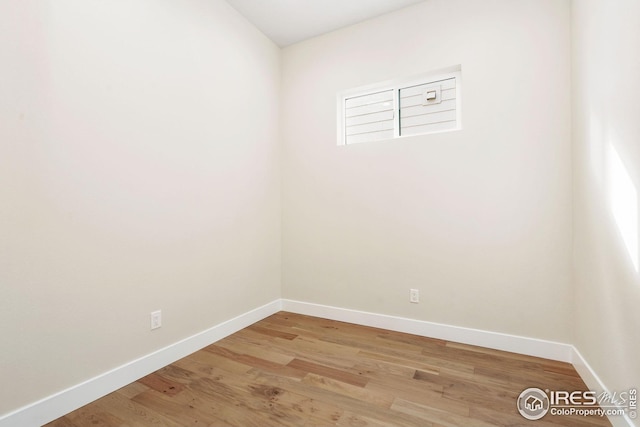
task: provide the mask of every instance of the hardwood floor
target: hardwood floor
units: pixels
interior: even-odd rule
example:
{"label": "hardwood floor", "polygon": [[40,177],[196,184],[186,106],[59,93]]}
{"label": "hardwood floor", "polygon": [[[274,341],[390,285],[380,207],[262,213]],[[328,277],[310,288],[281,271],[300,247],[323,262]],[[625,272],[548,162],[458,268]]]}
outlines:
{"label": "hardwood floor", "polygon": [[199,351],[65,416],[47,425],[51,427],[116,426],[244,426],[417,426],[421,427],[462,426],[611,426],[606,418],[554,416],[548,414],[539,421],[526,421],[516,410],[517,396],[528,387],[561,390],[587,390],[586,386],[570,364],[439,340],[284,312],[280,312]]}

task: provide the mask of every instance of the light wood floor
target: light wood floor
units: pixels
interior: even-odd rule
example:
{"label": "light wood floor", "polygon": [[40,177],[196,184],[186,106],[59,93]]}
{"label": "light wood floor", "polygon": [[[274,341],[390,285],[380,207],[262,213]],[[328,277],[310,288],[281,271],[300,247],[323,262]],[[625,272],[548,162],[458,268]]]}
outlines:
{"label": "light wood floor", "polygon": [[538,427],[561,426],[610,426],[606,418],[547,416],[537,421],[527,421],[517,413],[516,400],[521,391],[530,387],[571,391],[588,389],[570,364],[455,343],[284,312],[280,312],[67,415],[47,425],[52,427],[119,426],[199,426],[420,426],[521,426]]}

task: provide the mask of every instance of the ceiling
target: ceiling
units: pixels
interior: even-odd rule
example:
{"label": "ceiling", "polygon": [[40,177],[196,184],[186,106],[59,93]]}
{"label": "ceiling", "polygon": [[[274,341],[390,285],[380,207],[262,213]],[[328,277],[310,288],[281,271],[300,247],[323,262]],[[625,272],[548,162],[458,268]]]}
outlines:
{"label": "ceiling", "polygon": [[347,26],[423,1],[424,0],[226,0],[230,4],[280,47],[284,47],[294,43]]}

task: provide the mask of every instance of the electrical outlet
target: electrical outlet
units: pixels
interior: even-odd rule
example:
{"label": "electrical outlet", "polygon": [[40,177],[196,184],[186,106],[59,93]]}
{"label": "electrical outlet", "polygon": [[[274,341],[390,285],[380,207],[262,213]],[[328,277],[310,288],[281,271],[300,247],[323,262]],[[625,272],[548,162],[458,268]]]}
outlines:
{"label": "electrical outlet", "polygon": [[417,289],[410,289],[410,302],[413,303],[419,303],[419,290]]}
{"label": "electrical outlet", "polygon": [[159,328],[162,326],[161,309],[150,313],[151,321],[151,330]]}

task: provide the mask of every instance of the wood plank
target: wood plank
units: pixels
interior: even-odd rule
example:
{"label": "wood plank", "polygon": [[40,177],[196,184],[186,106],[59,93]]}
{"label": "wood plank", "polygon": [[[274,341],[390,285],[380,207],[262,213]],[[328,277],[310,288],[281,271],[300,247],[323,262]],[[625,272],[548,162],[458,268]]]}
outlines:
{"label": "wood plank", "polygon": [[[271,373],[260,368],[254,368],[247,372],[231,372],[219,367],[213,367],[204,375],[208,380],[192,384],[191,387],[182,392],[178,398],[182,399],[188,395],[192,406],[198,399],[210,401],[210,393],[216,396],[216,401],[222,400],[222,407],[216,407],[213,415],[227,421],[234,420],[240,425],[252,421],[227,406],[232,405],[246,411],[245,402],[254,401],[259,397],[267,398],[269,402],[264,408],[268,407],[277,412],[291,412],[300,423],[323,421],[324,425],[331,421],[340,417],[341,409],[327,403],[315,402],[306,396],[291,392],[283,393],[276,383],[266,384],[254,379],[269,374],[270,378],[291,379],[289,377]],[[237,400],[232,404],[226,400],[230,398]],[[188,361],[184,360],[182,365],[186,365]]]}
{"label": "wood plank", "polygon": [[364,387],[369,381],[366,377],[354,374],[330,367],[307,361],[295,358],[287,366],[303,371],[320,375],[360,387]]}
{"label": "wood plank", "polygon": [[121,394],[127,398],[130,399],[138,394],[148,390],[150,388],[139,382],[134,382],[118,390],[117,389],[117,393]]}
{"label": "wood plank", "polygon": [[452,378],[447,376],[435,375],[421,371],[416,371],[414,379],[425,382],[431,385],[436,384],[442,387],[442,398],[466,404],[469,407],[475,405],[483,406],[484,405],[499,409],[508,412],[512,412],[515,407],[514,403],[518,399],[519,392],[506,390],[502,387],[492,386],[494,385],[473,379]]}
{"label": "wood plank", "polygon": [[377,406],[389,408],[393,402],[394,398],[392,394],[385,391],[378,391],[352,385],[342,381],[334,380],[330,378],[315,374],[309,373],[303,378],[302,382],[313,386],[319,388],[354,398],[366,402],[371,403]]}
{"label": "wood plank", "polygon": [[353,367],[353,371],[358,373],[359,375],[363,375],[369,378],[385,378],[389,376],[396,376],[408,379],[414,377],[416,369],[411,367],[400,366],[382,361],[378,361],[369,359],[364,359]]}
{"label": "wood plank", "polygon": [[109,427],[123,424],[123,420],[102,409],[100,406],[95,403],[91,403],[71,413],[66,416],[71,422],[79,426]]}
{"label": "wood plank", "polygon": [[[212,408],[216,407],[214,402],[210,405],[205,405],[200,401],[193,397],[187,402],[175,396],[173,398],[165,395],[155,390],[151,389],[148,391],[140,394],[131,399],[136,403],[157,413],[161,413],[172,422],[181,426],[188,427],[196,427],[222,421],[217,415],[218,415]],[[188,392],[181,396],[182,398],[189,397]]]}
{"label": "wood plank", "polygon": [[262,326],[254,325],[249,326],[244,330],[249,331],[253,331],[267,336],[273,338],[279,338],[288,340],[292,340],[299,336],[299,334],[296,334]]}
{"label": "wood plank", "polygon": [[307,396],[315,401],[328,402],[359,415],[373,418],[380,421],[385,425],[401,427],[414,427],[423,425],[423,421],[420,419],[411,415],[391,411],[362,401],[353,397],[342,394],[338,394],[322,388],[314,387],[307,383],[293,381],[289,379],[275,378],[269,375],[260,375],[255,378],[256,381],[268,384],[272,384],[277,383],[279,387]]}
{"label": "wood plank", "polygon": [[250,364],[251,358],[244,358],[240,361],[235,359],[235,353],[224,350],[224,354],[219,354],[213,351],[217,347],[210,346],[187,357],[177,361],[174,365],[187,369],[205,376],[209,374],[216,368],[221,368],[227,371],[235,373],[243,374],[252,369],[252,365]]}
{"label": "wood plank", "polygon": [[49,427],[80,427],[72,422],[68,417],[62,417],[55,420],[48,424],[46,425]]}
{"label": "wood plank", "polygon": [[[357,414],[350,411],[345,411],[345,412],[336,425],[340,427],[352,427],[356,426],[361,427],[389,427],[388,423],[381,421],[367,415]],[[431,423],[422,423],[419,427],[436,427]]]}
{"label": "wood plank", "polygon": [[440,410],[459,415],[466,416],[469,414],[469,406],[466,402],[453,400],[445,398],[443,392],[435,390],[425,386],[421,381],[413,380],[409,381],[389,378],[384,380],[373,379],[366,387],[371,390],[380,391],[387,391],[397,398],[419,404],[434,410]]}
{"label": "wood plank", "polygon": [[225,349],[232,353],[237,357],[251,359],[251,360],[260,359],[283,365],[285,365],[290,362],[293,358],[292,356],[254,345],[254,344],[243,337],[239,335],[237,336],[228,337],[219,342],[214,346],[207,347],[208,351],[216,352],[221,348]]}
{"label": "wood plank", "polygon": [[415,416],[425,421],[437,424],[446,427],[472,426],[477,427],[495,427],[496,424],[491,424],[482,420],[441,410],[434,410],[434,408],[402,399],[396,399],[391,408],[399,412]]}
{"label": "wood plank", "polygon": [[95,402],[96,406],[122,420],[127,420],[125,424],[131,427],[157,426],[168,427],[180,427],[180,424],[175,422],[158,412],[140,405],[132,399],[119,392],[109,394]]}
{"label": "wood plank", "polygon": [[165,394],[172,396],[178,393],[184,389],[183,385],[177,382],[168,380],[157,372],[146,376],[137,381],[150,388]]}
{"label": "wood plank", "polygon": [[[304,377],[307,372],[288,365],[284,365],[251,356],[243,355],[238,355],[235,353],[223,350],[220,354],[222,356],[239,362],[252,369],[256,369],[257,368],[267,372],[283,376],[300,379]],[[209,351],[214,351],[217,347],[210,347]]]}

